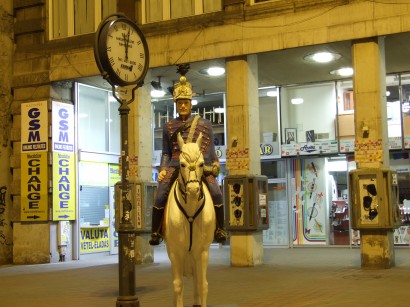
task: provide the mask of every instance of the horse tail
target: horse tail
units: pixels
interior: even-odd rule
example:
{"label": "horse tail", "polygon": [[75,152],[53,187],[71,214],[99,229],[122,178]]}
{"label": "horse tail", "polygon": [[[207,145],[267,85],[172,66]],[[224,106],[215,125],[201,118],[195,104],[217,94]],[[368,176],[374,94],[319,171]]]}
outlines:
{"label": "horse tail", "polygon": [[184,270],[183,275],[186,277],[192,277],[193,273],[193,264],[194,260],[191,253],[188,253],[185,259],[184,266]]}

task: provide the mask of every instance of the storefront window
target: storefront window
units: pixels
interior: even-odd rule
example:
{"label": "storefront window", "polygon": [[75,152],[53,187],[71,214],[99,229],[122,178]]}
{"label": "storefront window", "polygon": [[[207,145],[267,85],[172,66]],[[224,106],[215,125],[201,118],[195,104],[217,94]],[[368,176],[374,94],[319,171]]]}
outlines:
{"label": "storefront window", "polygon": [[336,95],[334,83],[322,83],[322,84],[290,86],[281,88],[281,109],[282,131],[282,144],[305,143],[328,140],[335,140],[336,134],[334,123],[336,115]]}
{"label": "storefront window", "polygon": [[273,161],[261,161],[261,171],[262,175],[264,175],[268,177],[268,179],[285,179],[286,177],[286,165],[285,160],[275,160]]}
{"label": "storefront window", "polygon": [[112,96],[110,91],[92,87],[78,83],[78,99],[79,103],[78,112],[79,131],[78,136],[79,148],[83,151],[106,153],[120,153],[120,117],[118,111],[119,104]]}
{"label": "storefront window", "polygon": [[397,171],[398,179],[399,191],[398,204],[399,202],[401,224],[400,227],[394,230],[394,241],[395,245],[406,246],[410,246],[410,167],[409,152],[398,152],[396,153],[390,153],[390,169]]}
{"label": "storefront window", "polygon": [[404,148],[410,148],[410,74],[405,74],[401,75],[401,102],[402,116],[403,130]]}
{"label": "storefront window", "polygon": [[329,201],[327,202],[329,215],[329,245],[350,245],[350,220],[348,190],[347,178],[348,178],[346,157],[341,158],[337,157],[333,158],[328,158],[326,167],[327,171],[327,179],[330,186],[328,191],[332,191],[328,197]]}
{"label": "storefront window", "polygon": [[279,140],[280,135],[279,118],[279,88],[274,87],[259,88],[259,125],[261,148],[261,158],[271,159],[280,157]]}

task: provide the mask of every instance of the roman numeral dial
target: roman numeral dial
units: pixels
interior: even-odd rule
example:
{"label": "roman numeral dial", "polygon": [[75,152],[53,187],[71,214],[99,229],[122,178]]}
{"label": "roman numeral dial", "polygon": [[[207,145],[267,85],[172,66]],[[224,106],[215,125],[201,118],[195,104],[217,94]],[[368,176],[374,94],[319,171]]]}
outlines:
{"label": "roman numeral dial", "polygon": [[107,21],[100,29],[98,36],[98,54],[96,57],[99,68],[107,74],[109,79],[113,84],[121,86],[135,84],[143,80],[148,69],[149,61],[149,56],[148,47],[144,35],[133,21],[124,17],[119,18]]}

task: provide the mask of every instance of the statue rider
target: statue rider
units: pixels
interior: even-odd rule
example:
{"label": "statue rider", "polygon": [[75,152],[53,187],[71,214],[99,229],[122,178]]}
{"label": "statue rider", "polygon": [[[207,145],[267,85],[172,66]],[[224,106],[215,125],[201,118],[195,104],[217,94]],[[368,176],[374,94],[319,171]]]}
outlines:
{"label": "statue rider", "polygon": [[169,192],[173,183],[178,176],[180,148],[176,139],[179,132],[186,143],[188,138],[194,143],[202,131],[203,139],[201,149],[205,161],[204,172],[204,181],[208,188],[212,197],[213,202],[216,215],[216,228],[214,236],[214,240],[220,243],[226,242],[227,234],[223,229],[224,223],[224,218],[223,197],[219,186],[216,177],[219,173],[220,166],[218,158],[215,153],[212,125],[210,121],[199,116],[200,115],[193,116],[191,113],[192,88],[190,83],[186,81],[186,77],[182,75],[179,82],[174,86],[173,96],[178,114],[177,118],[173,119],[164,125],[163,130],[163,146],[160,167],[160,171],[158,177],[158,187],[153,207],[152,226],[152,231],[151,238],[149,242],[152,245],[158,245],[162,240],[161,229],[165,206],[167,202]]}

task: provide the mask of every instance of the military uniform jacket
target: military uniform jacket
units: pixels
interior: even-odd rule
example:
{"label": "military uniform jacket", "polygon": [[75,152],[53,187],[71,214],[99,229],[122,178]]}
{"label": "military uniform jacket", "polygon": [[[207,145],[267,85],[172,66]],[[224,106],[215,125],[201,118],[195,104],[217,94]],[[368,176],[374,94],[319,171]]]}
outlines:
{"label": "military uniform jacket", "polygon": [[[187,122],[192,122],[195,116],[191,115],[185,122],[179,117],[168,122],[163,128],[163,145],[161,161],[161,170],[168,168],[166,167],[179,168],[179,160],[180,150],[176,136],[171,141],[171,138],[177,130]],[[213,136],[212,125],[210,121],[201,117],[197,120],[195,131],[192,138],[192,142],[196,142],[199,135],[202,131],[203,139],[202,137],[201,151],[205,161],[205,165],[211,166],[214,161],[218,161],[218,157],[216,156],[215,149],[213,142]],[[191,125],[180,132],[184,142],[186,142],[191,128]]]}

